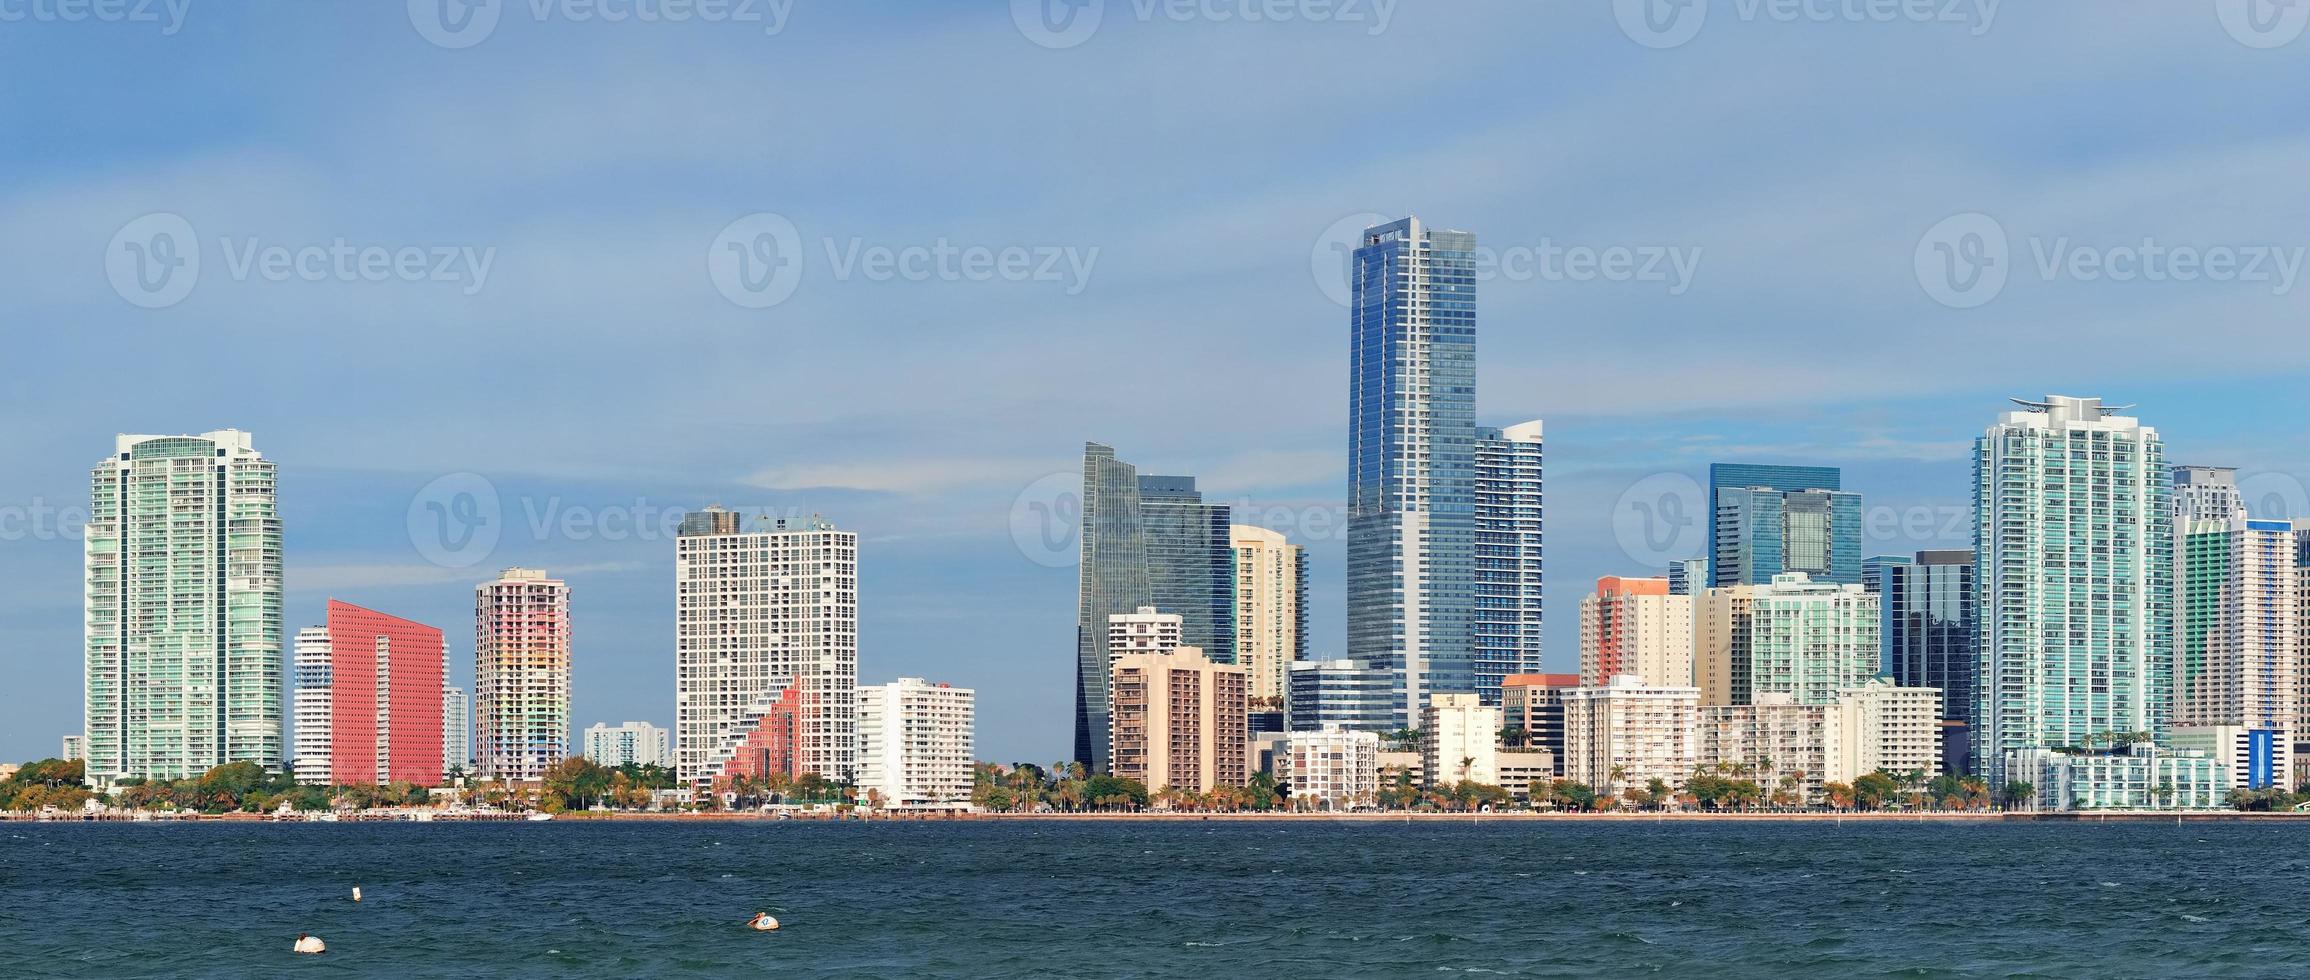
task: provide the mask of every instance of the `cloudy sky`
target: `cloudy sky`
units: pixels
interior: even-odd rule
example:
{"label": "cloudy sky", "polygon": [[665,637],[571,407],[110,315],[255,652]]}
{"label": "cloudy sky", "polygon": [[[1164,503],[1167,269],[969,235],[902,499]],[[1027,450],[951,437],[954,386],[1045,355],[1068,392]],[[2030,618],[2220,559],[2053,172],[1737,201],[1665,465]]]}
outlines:
{"label": "cloudy sky", "polygon": [[[316,623],[331,596],[437,624],[450,634],[453,678],[471,682],[471,585],[515,563],[562,573],[575,591],[575,721],[672,720],[672,550],[663,515],[708,503],[831,520],[862,535],[862,679],[920,675],[980,690],[982,756],[1050,761],[1068,752],[1075,578],[1062,518],[1082,441],[1107,441],[1147,472],[1184,473],[1312,548],[1316,652],[1341,651],[1346,331],[1332,243],[1363,216],[1408,214],[1478,234],[1493,262],[1480,294],[1480,415],[1487,424],[1547,420],[1550,668],[1577,661],[1576,598],[1596,575],[1644,572],[1699,538],[1673,521],[1710,460],[1839,464],[1872,506],[1871,553],[1961,545],[1969,442],[2014,395],[2105,394],[2163,430],[2177,461],[2239,465],[2271,506],[2304,506],[2304,245],[2309,238],[2310,7],[2269,19],[2257,0],[2099,5],[1782,3],[1285,2],[1110,0],[1045,12],[1034,1],[644,4],[646,19],[580,0],[152,3],[71,19],[54,5],[16,6],[0,30],[1,275],[0,680],[0,759],[45,756],[80,726],[81,556],[73,514],[114,434],[246,429],[281,468],[291,627]],[[496,540],[444,537],[437,505],[487,519]]]}

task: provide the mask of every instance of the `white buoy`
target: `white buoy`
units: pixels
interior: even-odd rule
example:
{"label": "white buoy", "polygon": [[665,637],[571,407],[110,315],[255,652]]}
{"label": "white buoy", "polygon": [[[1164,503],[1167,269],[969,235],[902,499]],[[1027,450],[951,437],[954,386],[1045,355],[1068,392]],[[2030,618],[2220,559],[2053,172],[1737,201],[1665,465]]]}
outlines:
{"label": "white buoy", "polygon": [[358,886],[352,887],[352,900],[358,904],[362,899],[362,889]]}
{"label": "white buoy", "polygon": [[326,952],[326,945],[319,937],[305,934],[301,934],[293,948],[293,952],[300,954],[320,954]]}
{"label": "white buoy", "polygon": [[756,931],[774,931],[780,928],[779,920],[764,912],[758,914],[747,924]]}

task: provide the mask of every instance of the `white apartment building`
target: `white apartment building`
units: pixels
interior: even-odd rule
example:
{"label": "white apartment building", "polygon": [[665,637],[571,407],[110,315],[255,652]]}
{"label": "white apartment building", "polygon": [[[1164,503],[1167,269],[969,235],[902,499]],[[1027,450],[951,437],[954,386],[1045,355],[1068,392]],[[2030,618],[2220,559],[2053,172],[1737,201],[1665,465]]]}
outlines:
{"label": "white apartment building", "polygon": [[1295,810],[1344,811],[1376,805],[1379,786],[1379,738],[1377,733],[1344,729],[1330,724],[1322,730],[1289,733],[1284,746],[1289,765],[1279,767],[1291,790],[1290,801]]}
{"label": "white apartment building", "polygon": [[445,685],[443,695],[444,725],[444,773],[462,769],[470,772],[472,759],[471,744],[471,728],[468,697],[463,688]]}
{"label": "white apartment building", "polygon": [[669,745],[669,732],[665,729],[642,721],[628,721],[614,727],[598,722],[584,732],[585,757],[599,765],[616,769],[626,765],[647,766],[671,766],[673,761]]}
{"label": "white apartment building", "polygon": [[1942,693],[1938,688],[1900,687],[1879,678],[1840,691],[1831,716],[1833,723],[1828,778],[1842,783],[1879,770],[1898,775],[1917,774],[1921,783],[1941,774]]}
{"label": "white apartment building", "polygon": [[1137,654],[1168,654],[1178,649],[1182,644],[1184,618],[1181,614],[1163,613],[1152,606],[1140,606],[1135,613],[1118,613],[1109,615],[1108,646],[1110,671],[1120,657]]}
{"label": "white apartment building", "polygon": [[815,772],[834,780],[854,776],[856,743],[858,536],[819,519],[771,521],[754,531],[743,531],[737,513],[712,507],[686,516],[676,542],[676,698],[675,753],[680,779],[692,785],[712,784],[789,689],[796,690],[799,716],[793,763],[796,773]]}
{"label": "white apartment building", "polygon": [[1829,724],[1833,707],[1798,704],[1791,694],[1767,694],[1751,705],[1710,705],[1699,708],[1697,765],[1722,774],[1755,780],[1768,796],[1784,790],[1798,794],[1800,803],[1819,799],[1825,782],[1849,779],[1832,771],[1833,760],[1843,757],[1840,726]]}
{"label": "white apartment building", "polygon": [[1423,769],[1433,786],[1451,785],[1464,781],[1485,785],[1499,785],[1497,758],[1501,713],[1498,707],[1482,705],[1481,697],[1474,693],[1446,693],[1432,695],[1422,712],[1420,728]]}
{"label": "white apartment building", "polygon": [[858,688],[858,790],[861,802],[878,793],[883,806],[894,809],[969,809],[974,784],[975,691],[917,678],[901,678],[888,684]]}
{"label": "white apartment building", "polygon": [[324,786],[332,783],[333,678],[330,633],[326,627],[305,627],[294,638],[292,669],[295,687],[292,698],[293,742],[292,756],[293,774],[298,784]]}
{"label": "white apartment building", "polygon": [[1601,795],[1615,795],[1628,787],[1643,787],[1653,778],[1663,779],[1673,791],[1682,787],[1698,757],[1697,725],[1700,690],[1689,686],[1654,686],[1633,675],[1620,675],[1601,686],[1580,687],[1564,692],[1565,746],[1562,767],[1566,779],[1593,787]]}

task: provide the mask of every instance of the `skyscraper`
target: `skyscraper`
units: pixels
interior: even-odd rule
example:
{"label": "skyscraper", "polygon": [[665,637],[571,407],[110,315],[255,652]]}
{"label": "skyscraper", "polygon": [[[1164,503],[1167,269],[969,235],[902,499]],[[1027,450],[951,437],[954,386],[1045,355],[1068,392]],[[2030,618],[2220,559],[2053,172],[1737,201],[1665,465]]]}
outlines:
{"label": "skyscraper", "polygon": [[1247,525],[1235,525],[1232,530],[1236,584],[1237,660],[1249,670],[1250,695],[1255,705],[1278,706],[1288,694],[1290,664],[1305,659],[1307,648],[1307,584],[1305,548],[1289,543],[1282,533]]}
{"label": "skyscraper", "polygon": [[1242,666],[1212,662],[1190,645],[1168,653],[1131,654],[1117,660],[1114,667],[1113,775],[1139,781],[1153,791],[1167,787],[1199,793],[1221,786],[1242,786],[1248,778],[1248,687]]}
{"label": "skyscraper", "polygon": [[1900,687],[1934,688],[1943,691],[1945,769],[1975,773],[1970,755],[1969,733],[1974,719],[1979,650],[1974,616],[1973,551],[1918,551],[1913,562],[1884,564],[1878,589],[1882,613],[1882,669]]}
{"label": "skyscraper", "polygon": [[1500,429],[1478,428],[1475,455],[1475,565],[1472,652],[1475,689],[1486,705],[1499,705],[1503,679],[1540,670],[1543,609],[1543,422],[1536,420]]}
{"label": "skyscraper", "polygon": [[1202,649],[1215,663],[1236,663],[1235,586],[1234,553],[1232,541],[1232,509],[1227,504],[1206,504],[1192,476],[1139,476],[1140,524],[1145,533],[1151,605],[1182,616],[1184,644]]}
{"label": "skyscraper", "polygon": [[2208,521],[2227,523],[2234,515],[2246,513],[2247,508],[2236,481],[2237,469],[2229,467],[2190,466],[2175,466],[2170,469],[2174,489],[2173,504],[2177,534],[2193,522]]}
{"label": "skyscraper", "polygon": [[333,731],[331,648],[330,634],[326,627],[306,627],[297,633],[294,642],[292,711],[293,729],[292,769],[297,782],[304,785],[332,785],[331,743]]}
{"label": "skyscraper", "polygon": [[1399,726],[1415,726],[1429,691],[1468,692],[1476,689],[1470,641],[1474,602],[1476,242],[1472,233],[1429,229],[1415,217],[1367,229],[1353,255],[1349,405],[1348,654],[1396,674]]}
{"label": "skyscraper", "polygon": [[1973,731],[1976,762],[1997,786],[2007,780],[2007,752],[2085,744],[2090,739],[2144,732],[2164,738],[2171,697],[2173,586],[2170,484],[2158,431],[2091,398],[2052,396],[2005,413],[1975,442],[1976,621],[1981,637],[1977,724]]}
{"label": "skyscraper", "polygon": [[2300,701],[2301,590],[2295,537],[2291,522],[2250,520],[2239,507],[2225,520],[2190,518],[2180,535],[2175,608],[2174,727],[2234,729],[2245,744],[2242,754],[2227,750],[2228,737],[2213,739],[2222,758],[2244,755],[2245,771],[2232,774],[2242,787],[2291,786],[2292,756]]}
{"label": "skyscraper", "polygon": [[1694,599],[1670,595],[1666,579],[1607,577],[1598,579],[1594,592],[1582,599],[1580,610],[1580,683],[1598,687],[1621,675],[1634,675],[1656,687],[1685,687],[1694,685]]}
{"label": "skyscraper", "polygon": [[327,606],[329,693],[329,782],[333,785],[378,784],[404,780],[422,786],[440,785],[442,768],[446,650],[441,630],[332,599]]}
{"label": "skyscraper", "polygon": [[275,772],[284,766],[281,524],[276,508],[276,465],[259,455],[248,432],[222,429],[197,436],[120,435],[113,455],[93,468],[90,516],[84,534],[86,622],[84,705],[88,739],[87,780],[94,787],[132,777],[163,780],[193,777],[224,763],[249,760]]}
{"label": "skyscraper", "polygon": [[476,586],[476,713],[478,774],[485,779],[534,780],[569,755],[571,635],[568,586],[538,570],[509,568],[497,580]]}
{"label": "skyscraper", "polygon": [[1726,464],[1710,466],[1710,494],[1712,517],[1711,583],[1716,586],[1762,585],[1784,572],[1803,572],[1815,582],[1858,585],[1862,580],[1860,494],[1841,490],[1841,471],[1832,467]]}
{"label": "skyscraper", "polygon": [[446,685],[443,692],[444,771],[461,770],[470,772],[472,760],[471,727],[468,696],[464,689]]}
{"label": "skyscraper", "polygon": [[[774,521],[745,532],[728,512],[711,508],[685,522],[676,555],[676,755],[680,779],[693,785],[713,785],[762,725],[791,725],[792,751],[779,759],[795,775],[812,771],[833,780],[853,777],[856,746],[855,709],[858,657],[858,536],[819,519]],[[791,690],[787,718],[777,711]]]}

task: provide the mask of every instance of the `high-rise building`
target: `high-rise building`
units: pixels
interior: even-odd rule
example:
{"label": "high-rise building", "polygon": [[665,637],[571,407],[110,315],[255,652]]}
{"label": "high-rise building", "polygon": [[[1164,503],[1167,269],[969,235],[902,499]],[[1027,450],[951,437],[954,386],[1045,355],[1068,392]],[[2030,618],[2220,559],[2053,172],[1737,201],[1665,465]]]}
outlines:
{"label": "high-rise building", "polygon": [[248,432],[221,430],[197,436],[120,435],[113,454],[91,472],[91,507],[84,534],[85,606],[84,710],[88,739],[87,782],[98,787],[130,777],[167,780],[195,777],[220,764],[248,760],[276,773],[284,768],[284,674],[282,610],[282,529],[276,506],[276,466],[256,452]]}
{"label": "high-rise building", "polygon": [[1143,606],[1133,612],[1115,614],[1108,617],[1108,661],[1110,668],[1114,659],[1133,653],[1167,653],[1183,645],[1183,617],[1176,614],[1160,612],[1153,606]]}
{"label": "high-rise building", "polygon": [[1536,420],[1500,429],[1478,428],[1475,452],[1475,538],[1474,603],[1471,651],[1475,689],[1486,704],[1499,705],[1503,678],[1540,670],[1543,615],[1543,423]]}
{"label": "high-rise building", "polygon": [[472,752],[470,710],[468,696],[463,688],[446,685],[443,692],[444,772],[459,771],[470,773],[472,769]]}
{"label": "high-rise building", "polygon": [[670,766],[674,762],[668,730],[642,721],[628,721],[614,727],[598,721],[583,732],[584,757],[596,764],[611,768],[627,766]]}
{"label": "high-rise building", "polygon": [[1231,506],[1204,502],[1193,477],[1140,475],[1139,479],[1140,523],[1145,532],[1151,604],[1160,609],[1182,615],[1183,643],[1203,649],[1216,663],[1236,663],[1235,578]]}
{"label": "high-rise building", "polygon": [[1563,694],[1581,685],[1581,678],[1576,674],[1543,674],[1514,675],[1504,681],[1502,705],[1503,727],[1521,731],[1524,750],[1549,753],[1554,763],[1555,773],[1560,775],[1565,749],[1565,722]]}
{"label": "high-rise building", "polygon": [[1312,732],[1334,727],[1378,733],[1394,732],[1398,727],[1393,671],[1348,659],[1294,662],[1290,667],[1288,698],[1286,705],[1286,728],[1292,732]]}
{"label": "high-rise building", "polygon": [[2173,487],[2173,509],[2177,534],[2194,522],[2211,521],[2226,525],[2234,516],[2245,515],[2248,509],[2236,480],[2237,469],[2230,467],[2190,466],[2173,466],[2170,470]]}
{"label": "high-rise building", "polygon": [[1858,493],[1841,490],[1841,472],[1834,467],[1720,464],[1710,465],[1712,524],[1711,583],[1717,587],[1769,583],[1775,575],[1802,571],[1815,581],[1836,584],[1861,583],[1861,500]]}
{"label": "high-rise building", "polygon": [[1199,793],[1221,786],[1243,786],[1249,777],[1248,686],[1244,667],[1213,662],[1193,646],[1183,646],[1168,654],[1134,654],[1118,659],[1114,665],[1112,775],[1141,782],[1152,791],[1167,788]]}
{"label": "high-rise building", "polygon": [[1395,673],[1398,727],[1412,727],[1430,692],[1473,692],[1476,687],[1470,642],[1474,611],[1475,418],[1476,400],[1476,239],[1471,233],[1430,229],[1415,217],[1369,228],[1353,254],[1349,404],[1348,655]]}
{"label": "high-rise building", "polygon": [[1979,652],[1974,616],[1973,552],[1957,550],[1919,551],[1912,562],[1885,564],[1880,573],[1882,670],[1897,684],[1909,688],[1930,688],[1942,691],[1944,769],[1954,772],[1976,772],[1970,753],[1970,731],[1974,715]]}
{"label": "high-rise building", "polygon": [[858,718],[859,737],[858,790],[862,803],[875,795],[884,807],[899,809],[966,809],[971,805],[974,777],[975,691],[915,678],[901,678],[889,684],[859,687]]}
{"label": "high-rise building", "polygon": [[333,599],[327,605],[329,721],[329,782],[334,785],[382,784],[401,781],[432,787],[441,784],[446,650],[441,630]]}
{"label": "high-rise building", "polygon": [[1616,796],[1630,788],[1642,788],[1657,777],[1672,791],[1680,790],[1698,758],[1697,728],[1700,690],[1690,687],[1659,687],[1645,684],[1641,678],[1622,674],[1602,686],[1583,686],[1564,693],[1565,749],[1561,766],[1566,779],[1592,787],[1602,796]]}
{"label": "high-rise building", "polygon": [[1431,785],[1448,786],[1464,781],[1484,785],[1500,785],[1497,755],[1501,716],[1500,708],[1485,705],[1475,693],[1432,693],[1422,712],[1420,728],[1423,771]]}
{"label": "high-rise building", "polygon": [[2310,783],[2310,520],[2296,519],[2291,522],[2295,536],[2299,601],[2297,620],[2302,626],[2297,644],[2298,671],[2297,678],[2298,709],[2294,726],[2295,736],[2293,785],[2298,787]]}
{"label": "high-rise building", "polygon": [[1944,692],[1930,687],[1903,686],[1874,678],[1840,691],[1827,718],[1839,751],[1829,756],[1829,779],[1846,783],[1874,771],[1916,775],[1920,784],[1943,773],[1942,720],[1948,713],[1943,704]]}
{"label": "high-rise building", "polygon": [[2248,766],[2232,774],[2245,788],[2290,787],[2300,690],[2302,627],[2298,549],[2291,522],[2247,519],[2241,507],[2222,519],[2180,516],[2185,508],[2177,506],[2177,519],[2187,521],[2178,534],[2173,725],[2178,728],[2240,728]]}
{"label": "high-rise building", "polygon": [[1975,442],[1976,625],[1982,638],[1977,723],[1972,732],[1977,763],[1997,786],[2007,781],[2006,755],[2028,749],[2075,746],[2110,737],[2142,733],[2164,738],[2171,701],[2173,591],[2171,490],[2158,431],[2091,398],[2053,396],[2004,414]]}
{"label": "high-rise building", "polygon": [[1082,477],[1075,731],[1075,758],[1095,772],[1107,772],[1111,729],[1108,617],[1150,606],[1181,617],[1184,642],[1205,649],[1218,662],[1235,661],[1235,576],[1230,506],[1204,503],[1192,477],[1142,476],[1107,445],[1086,442]]}
{"label": "high-rise building", "polygon": [[1688,597],[1671,595],[1667,579],[1608,577],[1598,579],[1595,591],[1583,598],[1580,607],[1580,682],[1595,687],[1620,674],[1637,675],[1650,685],[1664,687],[1693,686],[1694,601]]}
{"label": "high-rise building", "polygon": [[1280,532],[1244,525],[1232,527],[1235,575],[1237,660],[1249,670],[1252,700],[1262,707],[1280,706],[1288,694],[1290,666],[1307,656],[1307,584],[1305,548],[1290,544]]}
{"label": "high-rise building", "polygon": [[535,780],[568,756],[571,731],[570,710],[571,633],[568,585],[537,569],[508,568],[497,580],[476,586],[476,681],[475,700],[478,776],[495,780]]}
{"label": "high-rise building", "polygon": [[770,735],[757,731],[767,724],[777,727],[776,710],[788,693],[796,731],[775,733],[780,746],[792,735],[792,751],[779,759],[790,777],[811,771],[832,780],[853,778],[857,737],[855,713],[858,658],[858,538],[821,519],[769,520],[752,531],[739,530],[730,518],[696,515],[699,521],[676,540],[676,685],[675,752],[679,779],[693,786],[713,785],[732,774],[724,771],[740,753],[761,751]]}
{"label": "high-rise building", "polygon": [[1802,572],[1780,574],[1769,584],[1711,588],[1697,599],[1695,673],[1705,703],[1743,705],[1767,693],[1790,694],[1800,705],[1833,703],[1837,691],[1862,684],[1880,673],[1880,599],[1857,583],[1846,585],[1813,582]]}
{"label": "high-rise building", "polygon": [[294,637],[292,713],[293,729],[292,772],[299,785],[331,786],[333,779],[333,707],[331,637],[327,627],[305,627]]}
{"label": "high-rise building", "polygon": [[1867,591],[1882,594],[1888,574],[1893,568],[1913,564],[1914,560],[1910,556],[1892,555],[1876,555],[1863,559],[1861,566],[1862,570],[1861,583]]}

